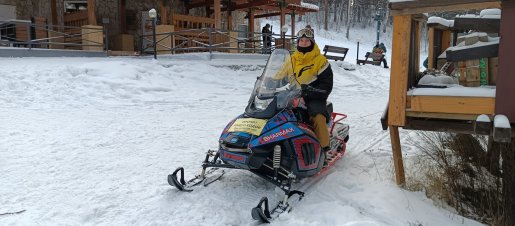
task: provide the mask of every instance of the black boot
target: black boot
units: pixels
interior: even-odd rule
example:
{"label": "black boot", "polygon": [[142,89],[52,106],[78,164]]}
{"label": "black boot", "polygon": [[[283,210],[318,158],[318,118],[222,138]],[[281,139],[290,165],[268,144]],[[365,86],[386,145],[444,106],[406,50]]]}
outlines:
{"label": "black boot", "polygon": [[330,147],[328,146],[326,147],[324,147],[322,148],[325,154],[325,157],[323,167],[327,167],[329,162],[328,155],[329,150],[330,152]]}

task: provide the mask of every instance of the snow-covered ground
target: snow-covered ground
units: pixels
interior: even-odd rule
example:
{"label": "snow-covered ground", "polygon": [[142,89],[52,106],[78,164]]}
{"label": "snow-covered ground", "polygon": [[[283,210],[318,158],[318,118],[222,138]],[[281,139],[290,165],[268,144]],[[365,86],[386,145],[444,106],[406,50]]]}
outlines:
{"label": "snow-covered ground", "polygon": [[[261,179],[245,171],[230,171],[220,181],[191,193],[182,193],[167,184],[166,176],[179,166],[185,166],[187,178],[197,173],[206,151],[217,147],[217,138],[228,121],[243,111],[256,78],[262,71],[265,61],[258,59],[207,60],[207,54],[191,54],[171,57],[149,58],[0,58],[0,215],[0,225],[255,225],[249,213],[263,195],[276,200],[279,192]],[[382,132],[379,119],[387,103],[389,83],[389,70],[371,65],[357,66],[355,71],[344,71],[341,63],[331,62],[334,73],[334,88],[330,98],[336,111],[348,114],[351,131],[347,154],[328,174],[309,190],[301,205],[276,221],[276,225],[481,225],[435,205],[420,192],[410,192],[395,186],[392,173],[392,161],[388,130]],[[403,143],[404,155],[416,152],[415,148]],[[406,131],[401,131],[404,138],[410,134]],[[24,211],[17,214],[2,214]]]}

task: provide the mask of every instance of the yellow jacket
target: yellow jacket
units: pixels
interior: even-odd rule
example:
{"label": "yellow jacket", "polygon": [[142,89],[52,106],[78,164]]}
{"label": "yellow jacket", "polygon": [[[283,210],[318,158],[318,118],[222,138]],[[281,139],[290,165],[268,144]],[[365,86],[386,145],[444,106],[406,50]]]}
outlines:
{"label": "yellow jacket", "polygon": [[[319,46],[315,43],[313,50],[304,54],[296,50],[292,56],[293,74],[295,77],[296,78],[290,77],[290,82],[298,85],[299,86],[303,84],[309,84],[316,80],[318,75],[328,68],[329,64],[326,58],[320,52]],[[291,75],[291,69],[287,68],[283,68],[274,79],[281,79],[287,75]],[[296,79],[298,81],[298,83],[294,80]]]}

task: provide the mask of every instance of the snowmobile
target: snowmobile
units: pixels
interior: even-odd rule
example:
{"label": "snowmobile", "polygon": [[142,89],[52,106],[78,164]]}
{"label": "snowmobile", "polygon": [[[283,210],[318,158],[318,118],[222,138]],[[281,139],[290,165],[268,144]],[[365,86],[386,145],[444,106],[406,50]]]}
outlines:
{"label": "snowmobile", "polygon": [[[184,168],[180,167],[168,176],[168,183],[182,191],[192,191],[194,187],[202,183],[206,186],[211,183],[221,178],[224,173],[223,169],[242,169],[247,170],[273,184],[284,191],[284,198],[270,211],[267,197],[263,197],[251,213],[254,219],[268,223],[281,213],[291,211],[290,199],[295,195],[301,200],[304,195],[303,191],[293,189],[293,183],[297,182],[304,178],[315,176],[330,167],[344,155],[349,137],[349,125],[340,122],[348,116],[344,114],[333,112],[332,104],[328,102],[327,109],[330,116],[328,124],[330,139],[330,151],[324,152],[309,123],[309,117],[301,96],[300,85],[293,74],[290,52],[282,49],[276,49],[270,56],[263,72],[257,79],[252,93],[244,113],[238,116],[227,125],[220,136],[218,150],[209,150],[204,160],[201,173],[187,182],[184,178]],[[288,73],[281,79],[276,79],[280,73]]]}

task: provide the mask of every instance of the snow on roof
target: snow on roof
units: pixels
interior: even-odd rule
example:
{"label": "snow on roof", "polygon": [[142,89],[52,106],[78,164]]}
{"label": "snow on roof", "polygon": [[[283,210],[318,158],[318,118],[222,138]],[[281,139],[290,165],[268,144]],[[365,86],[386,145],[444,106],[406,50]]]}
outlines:
{"label": "snow on roof", "polygon": [[486,42],[479,41],[474,44],[470,45],[458,46],[450,47],[445,51],[453,51],[462,50],[466,49],[479,47],[484,46],[499,44],[499,39],[494,39],[493,37],[491,42],[489,38],[489,40],[490,41]]}
{"label": "snow on roof", "polygon": [[491,121],[489,117],[487,115],[483,114],[481,115],[479,115],[476,120],[476,121],[481,122],[489,122]]}
{"label": "snow on roof", "polygon": [[480,12],[480,16],[482,16],[482,17],[486,15],[501,15],[501,10],[499,9],[485,9]]}
{"label": "snow on roof", "polygon": [[478,36],[476,37],[481,37],[488,36],[487,33],[483,32],[472,32],[472,33],[465,35],[459,37],[466,38],[474,37]]}
{"label": "snow on roof", "polygon": [[494,98],[495,96],[496,90],[495,86],[468,87],[465,87],[457,85],[456,86],[445,88],[416,88],[408,91],[408,95],[413,96],[444,96],[465,97],[487,97]]}
{"label": "snow on roof", "polygon": [[302,1],[300,6],[304,8],[308,8],[313,9],[319,11],[319,6],[312,4],[303,2]]}
{"label": "snow on roof", "polygon": [[484,9],[486,10],[482,10],[479,15],[471,14],[459,15],[455,17],[457,18],[475,18],[494,19],[500,19],[501,17],[501,10],[499,9]]}
{"label": "snow on roof", "polygon": [[433,17],[428,18],[427,24],[428,23],[435,23],[440,24],[447,27],[452,27],[454,24],[454,20],[449,20],[439,17],[431,16]]}
{"label": "snow on roof", "polygon": [[508,119],[505,115],[496,115],[494,118],[494,127],[501,128],[511,128],[510,123]]}

